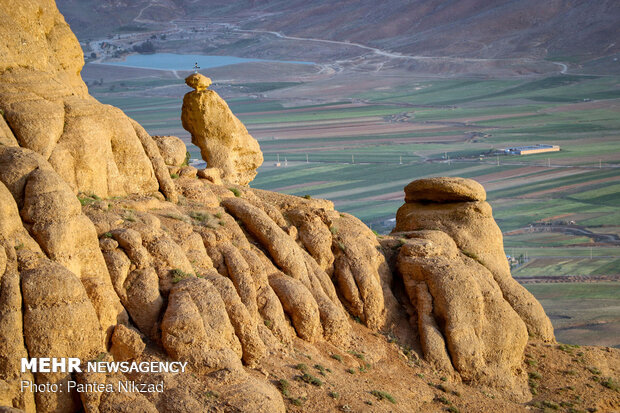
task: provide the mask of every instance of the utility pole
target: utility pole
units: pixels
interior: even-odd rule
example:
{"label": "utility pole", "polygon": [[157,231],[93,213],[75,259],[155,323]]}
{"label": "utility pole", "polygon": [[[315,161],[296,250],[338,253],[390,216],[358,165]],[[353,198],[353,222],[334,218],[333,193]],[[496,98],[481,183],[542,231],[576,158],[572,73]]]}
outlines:
{"label": "utility pole", "polygon": [[351,163],[354,164],[355,163],[354,156],[353,154],[351,155],[352,159]]}
{"label": "utility pole", "polygon": [[279,155],[278,153],[277,155],[277,162],[279,163],[280,162]]}
{"label": "utility pole", "polygon": [[309,160],[307,152],[306,155],[306,163],[309,163]]}
{"label": "utility pole", "polygon": [[402,160],[402,156],[400,156],[400,159],[399,164],[402,165],[403,164]]}
{"label": "utility pole", "polygon": [[497,167],[498,166],[500,165],[499,159],[499,156],[496,156]]}

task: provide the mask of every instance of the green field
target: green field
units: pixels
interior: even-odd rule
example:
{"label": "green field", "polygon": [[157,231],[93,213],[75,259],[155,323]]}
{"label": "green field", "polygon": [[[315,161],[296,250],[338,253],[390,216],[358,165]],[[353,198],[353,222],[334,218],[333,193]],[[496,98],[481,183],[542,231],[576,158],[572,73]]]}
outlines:
{"label": "green field", "polygon": [[562,283],[540,284],[529,284],[525,287],[536,296],[551,319],[555,329],[556,338],[559,342],[581,344],[589,344],[596,343],[600,345],[611,346],[620,348],[620,282],[602,282],[600,283]]}

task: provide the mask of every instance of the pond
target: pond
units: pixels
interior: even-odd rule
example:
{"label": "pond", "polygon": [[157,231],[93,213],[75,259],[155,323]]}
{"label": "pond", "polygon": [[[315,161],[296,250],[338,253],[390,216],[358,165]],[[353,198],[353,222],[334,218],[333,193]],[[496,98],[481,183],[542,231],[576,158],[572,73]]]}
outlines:
{"label": "pond", "polygon": [[312,62],[272,60],[244,58],[229,56],[201,55],[192,55],[165,53],[156,53],[152,54],[134,54],[127,56],[125,60],[121,61],[117,61],[101,62],[105,64],[141,68],[149,69],[168,70],[192,70],[196,62],[201,69],[218,67],[248,62],[274,62],[298,64],[315,64]]}

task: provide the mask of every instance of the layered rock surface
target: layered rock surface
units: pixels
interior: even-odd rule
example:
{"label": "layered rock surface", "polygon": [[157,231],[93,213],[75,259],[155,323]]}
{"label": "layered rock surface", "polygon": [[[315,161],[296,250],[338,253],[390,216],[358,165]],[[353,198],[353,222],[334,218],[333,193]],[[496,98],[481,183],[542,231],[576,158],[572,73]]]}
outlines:
{"label": "layered rock surface", "polygon": [[[128,404],[141,411],[205,411],[216,408],[271,412],[285,411],[282,397],[262,369],[281,354],[292,353],[295,345],[343,353],[382,333],[402,343],[417,361],[418,353],[454,380],[495,387],[519,401],[528,398],[521,366],[527,334],[553,342],[553,331],[540,305],[509,276],[499,232],[481,186],[473,181],[449,178],[415,181],[406,188],[407,203],[398,211],[396,233],[381,240],[357,218],[335,211],[332,203],[247,188],[263,158],[257,144],[204,79],[196,75],[187,81],[197,89],[185,95],[183,121],[199,144],[210,167],[198,173],[195,168],[181,165],[187,149],[174,137],[151,138],[146,131],[115,108],[102,105],[89,96],[79,76],[82,60],[76,41],[51,1],[27,0],[20,8],[1,3],[5,23],[0,24],[1,50],[0,103],[7,120],[0,128],[0,404],[28,411],[126,411]],[[22,357],[70,357],[149,361],[170,359],[188,362],[191,374],[132,375],[132,380],[165,381],[164,394],[86,393],[35,394],[19,391],[20,380],[66,384],[69,374],[21,373],[18,363],[6,353]],[[113,382],[128,376],[100,373],[75,376],[81,383]],[[203,394],[206,382],[223,389],[221,401]],[[380,363],[388,344],[367,357]]]}

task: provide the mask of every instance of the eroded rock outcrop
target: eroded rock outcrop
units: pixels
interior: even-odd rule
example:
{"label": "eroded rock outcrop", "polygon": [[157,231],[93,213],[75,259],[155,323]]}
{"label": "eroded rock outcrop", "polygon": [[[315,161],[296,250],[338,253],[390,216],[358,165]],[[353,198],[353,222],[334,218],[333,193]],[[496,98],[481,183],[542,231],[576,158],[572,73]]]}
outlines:
{"label": "eroded rock outcrop", "polygon": [[151,193],[159,190],[158,175],[145,146],[145,140],[138,136],[130,119],[118,108],[102,104],[90,96],[80,74],[84,62],[81,47],[52,0],[26,1],[15,7],[12,1],[1,1],[2,21],[0,25],[0,110],[3,118],[0,122],[0,143],[27,148],[41,155],[73,190],[105,196],[122,196],[133,193]]}
{"label": "eroded rock outcrop", "polygon": [[256,170],[263,162],[263,157],[258,142],[250,135],[245,127],[233,114],[226,103],[215,91],[207,89],[211,82],[209,78],[197,73],[191,75],[186,79],[186,83],[195,90],[186,94],[183,100],[182,119],[183,127],[192,134],[192,143],[200,147],[202,156],[208,166],[220,169],[222,181],[234,184],[246,185],[253,180],[256,174]]}
{"label": "eroded rock outcrop", "polygon": [[545,341],[554,341],[553,328],[540,303],[522,286],[512,278],[503,247],[503,239],[501,231],[493,218],[491,207],[485,200],[486,196],[483,188],[477,182],[461,178],[430,178],[412,182],[406,188],[406,202],[397,212],[395,232],[411,231],[427,229],[437,229],[449,235],[463,253],[485,266],[492,274],[504,297],[524,321],[530,334]]}

